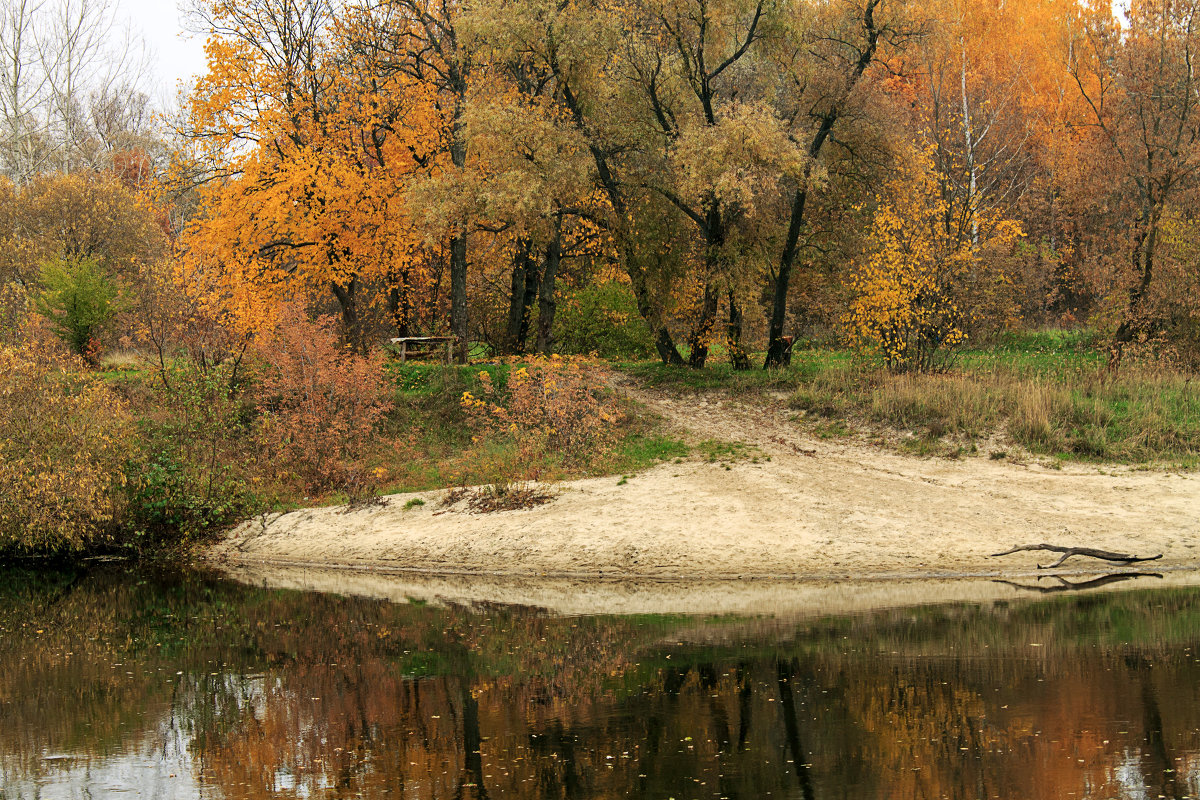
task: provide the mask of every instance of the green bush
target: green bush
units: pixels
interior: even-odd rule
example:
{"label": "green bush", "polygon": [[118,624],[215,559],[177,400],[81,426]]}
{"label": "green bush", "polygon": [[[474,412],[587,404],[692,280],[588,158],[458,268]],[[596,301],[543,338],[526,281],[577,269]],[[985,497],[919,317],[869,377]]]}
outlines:
{"label": "green bush", "polygon": [[567,294],[560,303],[556,316],[554,337],[557,351],[566,354],[585,354],[594,353],[602,358],[635,360],[651,357],[654,352],[653,340],[650,332],[639,313],[632,292],[627,285],[614,281],[579,288]]}
{"label": "green bush", "polygon": [[42,264],[41,279],[44,288],[36,298],[36,309],[49,320],[53,332],[78,354],[88,356],[94,338],[113,318],[119,311],[117,286],[105,273],[96,260],[91,258],[58,258]]}
{"label": "green bush", "polygon": [[254,504],[246,474],[252,460],[247,427],[247,405],[237,392],[235,364],[228,362],[205,368],[185,360],[167,371],[167,387],[160,387],[154,401],[154,410],[143,421],[144,453],[129,460],[126,466],[127,525],[137,536],[161,539],[166,537],[193,538],[251,513]]}

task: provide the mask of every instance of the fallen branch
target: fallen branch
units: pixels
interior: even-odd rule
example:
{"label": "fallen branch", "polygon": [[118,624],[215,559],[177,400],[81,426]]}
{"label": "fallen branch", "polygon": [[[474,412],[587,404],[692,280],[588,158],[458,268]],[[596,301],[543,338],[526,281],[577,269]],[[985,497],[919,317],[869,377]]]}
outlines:
{"label": "fallen branch", "polygon": [[1051,569],[1059,566],[1072,556],[1085,556],[1122,564],[1127,564],[1157,560],[1162,558],[1163,554],[1147,557],[1140,557],[1129,554],[1124,554],[1084,547],[1065,547],[1047,544],[1029,544],[1031,545],[1016,546],[1005,552],[993,554],[989,557],[999,557],[1023,551],[1048,551],[1062,554],[1060,558],[1052,564],[1046,566],[1038,565],[1038,569]]}

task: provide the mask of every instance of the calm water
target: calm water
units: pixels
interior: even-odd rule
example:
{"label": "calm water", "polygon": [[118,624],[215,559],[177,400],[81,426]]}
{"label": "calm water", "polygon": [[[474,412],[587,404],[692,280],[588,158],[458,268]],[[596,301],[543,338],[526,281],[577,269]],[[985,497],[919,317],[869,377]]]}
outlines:
{"label": "calm water", "polygon": [[0,571],[0,798],[129,797],[677,798],[1180,798],[1200,795],[1200,590],[1178,589],[1049,596],[1001,604],[930,607],[796,621],[679,617],[553,617],[527,607],[445,608],[248,587],[198,573],[163,574],[107,571],[49,576]]}

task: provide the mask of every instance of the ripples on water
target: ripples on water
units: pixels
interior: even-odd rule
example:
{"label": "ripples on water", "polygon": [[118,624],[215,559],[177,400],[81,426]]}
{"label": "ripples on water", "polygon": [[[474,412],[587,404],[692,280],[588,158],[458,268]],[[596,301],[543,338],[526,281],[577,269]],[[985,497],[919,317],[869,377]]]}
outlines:
{"label": "ripples on water", "polygon": [[0,799],[129,796],[161,798],[354,797],[455,798],[1055,798],[1180,798],[1200,795],[1200,590],[1186,588],[1040,596],[1020,601],[926,607],[801,619],[665,616],[556,617],[532,608],[406,604],[245,586],[200,573],[155,574],[102,571],[76,574],[0,573]]}

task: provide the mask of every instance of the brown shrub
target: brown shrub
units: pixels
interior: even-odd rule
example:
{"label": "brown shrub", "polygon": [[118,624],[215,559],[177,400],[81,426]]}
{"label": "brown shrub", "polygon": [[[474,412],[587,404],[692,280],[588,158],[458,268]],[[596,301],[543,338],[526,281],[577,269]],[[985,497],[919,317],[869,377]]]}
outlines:
{"label": "brown shrub", "polygon": [[475,397],[471,392],[463,393],[462,404],[493,434],[514,436],[522,449],[531,455],[558,454],[567,464],[584,462],[610,451],[616,439],[615,428],[620,416],[617,407],[606,394],[602,377],[596,366],[555,356],[516,368],[509,376],[507,398],[502,398],[487,372],[480,373],[484,397]]}
{"label": "brown shrub", "polygon": [[259,408],[262,413],[261,432],[265,446],[302,480],[309,491],[343,490],[355,497],[368,490],[371,480],[363,459],[377,426],[392,406],[387,398],[382,353],[364,357],[340,345],[335,322],[330,316],[311,321],[300,310],[289,307],[282,312],[276,329],[256,342],[256,353],[263,370]]}

